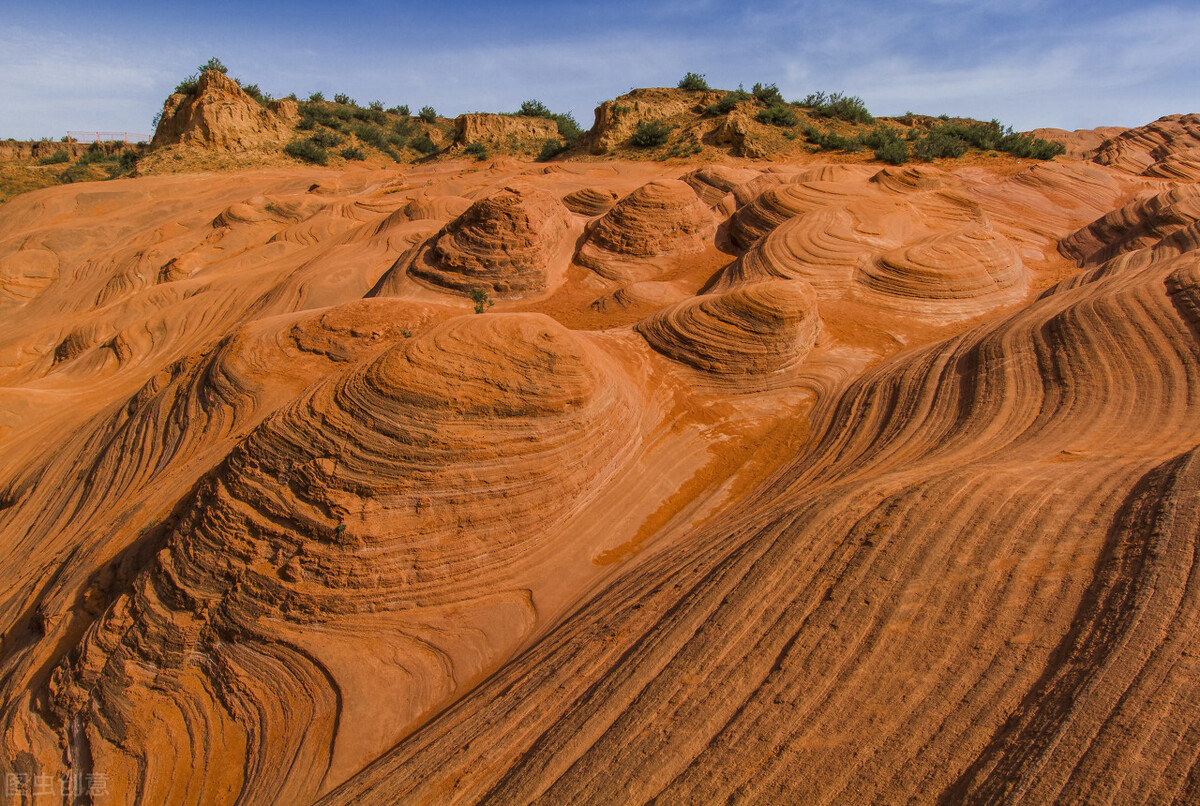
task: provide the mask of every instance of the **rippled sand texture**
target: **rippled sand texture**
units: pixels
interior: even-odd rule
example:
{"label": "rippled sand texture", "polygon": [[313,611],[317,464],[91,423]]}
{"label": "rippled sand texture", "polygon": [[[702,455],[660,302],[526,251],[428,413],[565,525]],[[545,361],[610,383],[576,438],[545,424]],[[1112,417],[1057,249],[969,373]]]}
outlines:
{"label": "rippled sand texture", "polygon": [[70,185],[21,196],[0,209],[0,763],[5,775],[103,775],[110,804],[775,802],[1195,802],[1200,800],[1200,236],[1196,187],[1185,175],[1190,121],[1181,117],[1105,141],[1095,162],[960,167],[797,164],[445,163],[383,171],[305,169]]}

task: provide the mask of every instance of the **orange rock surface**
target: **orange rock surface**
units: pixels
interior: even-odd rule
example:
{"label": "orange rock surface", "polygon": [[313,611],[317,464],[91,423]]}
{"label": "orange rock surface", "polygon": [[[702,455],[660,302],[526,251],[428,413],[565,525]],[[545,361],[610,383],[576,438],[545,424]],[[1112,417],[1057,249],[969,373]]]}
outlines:
{"label": "orange rock surface", "polygon": [[[818,154],[783,163],[441,161],[416,166],[282,169],[71,184],[21,195],[0,208],[0,774],[22,780],[103,780],[109,804],[777,802],[1200,802],[1200,785],[1200,241],[1196,186],[1178,171],[1148,169],[1187,159],[1184,118],[1103,145],[1099,162],[827,165]],[[496,304],[475,313],[474,289]]]}

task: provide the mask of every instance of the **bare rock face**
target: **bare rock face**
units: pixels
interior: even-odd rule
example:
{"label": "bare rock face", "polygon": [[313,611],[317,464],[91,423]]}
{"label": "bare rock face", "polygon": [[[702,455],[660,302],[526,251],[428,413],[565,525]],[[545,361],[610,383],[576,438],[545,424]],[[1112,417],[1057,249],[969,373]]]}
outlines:
{"label": "bare rock face", "polygon": [[578,263],[611,280],[634,281],[651,279],[660,274],[677,257],[703,251],[705,239],[711,237],[715,229],[715,223],[710,212],[689,185],[679,180],[660,180],[646,184],[621,200],[594,225],[576,257]]}
{"label": "bare rock face", "polygon": [[460,115],[455,121],[454,143],[461,146],[470,143],[480,143],[493,146],[504,143],[514,138],[518,141],[525,140],[541,140],[558,138],[559,134],[556,122],[548,118],[476,113]]}
{"label": "bare rock face", "polygon": [[546,191],[535,189],[507,188],[476,202],[450,223],[416,255],[409,268],[409,275],[439,287],[463,293],[478,289],[500,298],[512,298],[545,290],[549,284],[549,264],[568,226],[570,213],[556,197]]}
{"label": "bare rock face", "polygon": [[280,105],[277,112],[267,108],[245,93],[233,79],[217,71],[206,71],[200,77],[194,95],[173,94],[165,102],[160,121],[152,142],[154,146],[181,144],[221,151],[237,151],[280,144],[292,134],[287,119],[291,107]]}
{"label": "bare rock face", "polygon": [[1109,165],[1140,174],[1155,175],[1154,168],[1161,163],[1182,159],[1200,160],[1200,113],[1183,115],[1167,115],[1148,125],[1127,130],[1107,140],[1097,148],[1094,161],[1102,165]]}
{"label": "bare rock face", "polygon": [[714,131],[714,136],[717,143],[730,146],[735,156],[757,159],[766,157],[766,151],[761,144],[753,140],[751,136],[752,128],[750,119],[745,113],[737,112],[725,116]]}

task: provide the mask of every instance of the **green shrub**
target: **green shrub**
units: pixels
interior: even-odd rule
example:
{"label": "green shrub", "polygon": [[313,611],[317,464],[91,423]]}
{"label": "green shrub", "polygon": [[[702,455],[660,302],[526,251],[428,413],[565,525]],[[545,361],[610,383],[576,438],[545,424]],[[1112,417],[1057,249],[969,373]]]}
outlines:
{"label": "green shrub", "polygon": [[482,289],[473,289],[469,292],[471,300],[474,302],[474,309],[476,314],[483,314],[488,307],[490,307],[495,304],[489,297],[486,291]]}
{"label": "green shrub", "polygon": [[517,113],[519,116],[551,118],[553,114],[546,106],[536,99],[523,101]]}
{"label": "green shrub", "polygon": [[642,121],[637,127],[629,142],[637,148],[648,148],[662,145],[667,142],[671,127],[660,121]]}
{"label": "green shrub", "polygon": [[321,103],[325,101],[325,99],[322,92],[318,91],[310,94],[308,101],[312,103]]}
{"label": "green shrub", "polygon": [[410,147],[418,152],[428,156],[438,152],[438,147],[426,134],[422,134],[409,143]]}
{"label": "green shrub", "polygon": [[475,157],[477,161],[485,160],[487,157],[487,150],[483,143],[475,142],[471,142],[465,146],[464,153]]}
{"label": "green shrub", "polygon": [[344,136],[328,131],[314,133],[309,139],[314,145],[320,148],[328,148],[339,145],[345,140]]}
{"label": "green shrub", "polygon": [[783,127],[795,126],[799,122],[796,114],[791,107],[783,103],[776,103],[759,111],[756,116],[756,120],[765,124]]}
{"label": "green shrub", "polygon": [[874,122],[874,118],[866,108],[861,98],[854,96],[848,97],[836,92],[827,96],[824,92],[812,93],[796,105],[809,109],[816,115],[838,119],[857,124],[869,124]]}
{"label": "green shrub", "polygon": [[709,105],[705,109],[705,114],[716,115],[723,115],[727,114],[735,108],[737,104],[755,97],[741,89],[725,94],[717,103]]}
{"label": "green shrub", "polygon": [[583,131],[574,118],[570,113],[556,113],[551,116],[555,121],[560,136],[564,138],[568,146],[572,145],[582,136]]}
{"label": "green shrub", "polygon": [[246,84],[241,86],[242,90],[261,104],[266,105],[271,99],[269,95],[262,92],[257,84]]}
{"label": "green shrub", "polygon": [[831,129],[823,132],[809,125],[805,130],[806,139],[815,145],[821,150],[841,150],[853,153],[861,150],[863,144],[860,137],[848,138],[840,135]]}
{"label": "green shrub", "polygon": [[58,149],[51,155],[44,157],[39,160],[39,163],[43,165],[59,164],[68,162],[70,158],[67,151],[62,149]]}
{"label": "green shrub", "polygon": [[389,112],[404,117],[408,117],[410,114],[410,108],[406,105],[399,105],[386,110]]}
{"label": "green shrub", "polygon": [[60,175],[59,180],[62,184],[67,184],[85,181],[90,181],[92,177],[85,163],[78,162],[70,166]]}
{"label": "green shrub", "polygon": [[198,72],[202,73],[208,71],[215,71],[224,74],[228,73],[227,67],[222,63],[220,59],[216,57],[212,57],[204,64],[198,68]]}
{"label": "green shrub", "polygon": [[369,110],[376,112],[383,112],[384,108],[382,102],[377,100],[369,102]]}
{"label": "green shrub", "polygon": [[198,74],[191,74],[177,84],[174,90],[176,94],[192,95],[198,90]]}
{"label": "green shrub", "polygon": [[706,91],[710,89],[704,75],[693,72],[688,72],[678,83],[677,88],[689,91]]}
{"label": "green shrub", "polygon": [[536,159],[539,162],[546,162],[563,153],[568,149],[567,143],[558,140],[550,139],[546,139]]}
{"label": "green shrub", "polygon": [[119,160],[119,167],[121,172],[127,173],[131,172],[135,169],[140,156],[137,152],[131,149],[125,149],[121,154]]}
{"label": "green shrub", "polygon": [[346,94],[342,93],[338,93],[334,95],[334,102],[338,104],[356,106],[356,102]]}
{"label": "green shrub", "polygon": [[415,124],[408,118],[395,121],[392,125],[392,130],[401,137],[407,137],[411,135],[416,128]]}
{"label": "green shrub", "polygon": [[752,88],[752,95],[761,103],[767,106],[781,105],[786,104],[783,97],[774,83],[765,85],[757,82]]}
{"label": "green shrub", "polygon": [[376,126],[369,124],[363,124],[353,128],[353,134],[363,143],[379,148],[384,148],[387,144],[387,135],[384,130]]}
{"label": "green shrub", "polygon": [[437,116],[433,107],[427,105],[421,108],[418,114],[419,119],[431,124],[436,122]]}
{"label": "green shrub", "polygon": [[311,139],[293,141],[284,146],[284,152],[291,157],[307,162],[325,166],[328,161],[328,155],[324,148],[318,145]]}
{"label": "green shrub", "polygon": [[366,159],[364,152],[356,147],[348,146],[339,152],[341,157],[347,160],[361,161]]}
{"label": "green shrub", "polygon": [[874,155],[876,159],[895,165],[903,165],[909,160],[909,152],[907,144],[902,140],[891,141],[874,149]]}
{"label": "green shrub", "polygon": [[911,151],[914,159],[928,162],[940,158],[957,158],[964,155],[968,146],[964,140],[935,130],[913,139],[911,145]]}

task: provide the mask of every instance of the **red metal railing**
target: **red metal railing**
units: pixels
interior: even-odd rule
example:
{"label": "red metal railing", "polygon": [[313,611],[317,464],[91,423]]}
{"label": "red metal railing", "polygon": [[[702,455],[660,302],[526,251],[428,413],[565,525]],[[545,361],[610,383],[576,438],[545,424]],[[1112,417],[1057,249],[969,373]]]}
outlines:
{"label": "red metal railing", "polygon": [[137,142],[148,142],[152,139],[152,135],[124,132],[91,132],[67,131],[68,141],[83,142],[109,142],[122,141],[126,143]]}

